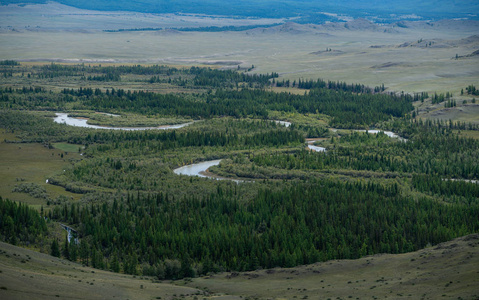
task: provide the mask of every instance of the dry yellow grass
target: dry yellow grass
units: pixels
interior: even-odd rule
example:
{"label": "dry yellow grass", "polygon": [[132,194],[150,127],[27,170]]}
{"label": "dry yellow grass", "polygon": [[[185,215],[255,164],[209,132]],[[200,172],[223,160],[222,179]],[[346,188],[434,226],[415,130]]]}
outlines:
{"label": "dry yellow grass", "polygon": [[[448,108],[444,108],[444,103],[441,103],[434,106],[430,106],[430,108],[422,113],[420,113],[420,117],[429,119],[447,121],[451,120],[455,122],[459,121],[460,122],[479,124],[479,104],[475,104],[469,103],[464,105],[458,103],[457,107]],[[457,99],[456,102],[460,102]]]}
{"label": "dry yellow grass", "polygon": [[355,260],[338,260],[286,269],[274,269],[240,273],[221,273],[210,276],[174,282],[159,282],[149,277],[137,277],[97,270],[26,249],[0,242],[0,299],[49,299],[57,297],[64,299],[249,299],[420,299],[457,299],[474,300],[479,298],[479,234],[473,234],[415,252],[397,255],[386,254],[370,256]]}
{"label": "dry yellow grass", "polygon": [[338,260],[286,269],[277,269],[265,270],[243,273],[222,273],[207,277],[195,279],[187,285],[193,287],[203,287],[215,293],[262,299],[443,299],[479,299],[479,234],[475,234],[412,253],[396,255],[383,254],[366,257],[356,260]]}
{"label": "dry yellow grass", "polygon": [[146,277],[137,277],[98,270],[40,253],[6,244],[0,242],[0,299],[127,299],[172,299],[183,294],[185,299],[193,299],[192,295],[200,293],[197,289],[186,287],[180,287],[167,283],[157,283],[154,278]]}
{"label": "dry yellow grass", "polygon": [[[245,67],[256,66],[252,72],[261,74],[275,72],[280,73],[280,78],[293,80],[322,78],[328,80],[367,84],[372,87],[383,84],[392,91],[418,92],[425,91],[452,92],[457,93],[470,84],[477,84],[479,76],[478,65],[478,56],[459,59],[452,59],[457,54],[463,56],[472,53],[474,49],[472,45],[441,48],[396,47],[402,43],[415,41],[420,37],[428,39],[458,40],[478,33],[466,28],[462,31],[447,30],[403,29],[395,33],[390,33],[363,31],[326,31],[319,35],[312,33],[293,34],[289,33],[270,33],[222,32],[218,33],[194,32],[173,33],[165,35],[154,32],[126,32],[118,33],[96,32],[87,33],[75,32],[0,32],[0,59],[34,60],[84,62],[88,64],[167,64],[188,66],[195,65]],[[339,55],[315,54],[327,48],[333,49]]]}
{"label": "dry yellow grass", "polygon": [[283,93],[281,92],[289,93],[297,95],[303,95],[308,92],[307,90],[296,88],[277,87],[271,87],[270,90],[277,93]]}
{"label": "dry yellow grass", "polygon": [[[139,64],[137,63],[128,62],[120,63],[112,63],[106,62],[102,63],[96,62],[98,63],[92,62],[94,63],[85,63],[85,65],[96,66],[109,67],[109,66],[113,67],[124,66],[135,66]],[[49,65],[53,62],[49,61],[25,61],[21,63],[21,65],[30,66],[40,66]],[[55,62],[55,64],[71,66],[81,64],[81,62]],[[188,67],[183,65],[177,64],[164,64],[165,65],[166,65],[171,68],[174,68],[183,69]],[[163,64],[153,63],[141,63],[142,66],[146,66],[163,65]]]}
{"label": "dry yellow grass", "polygon": [[463,130],[454,130],[454,131],[459,133],[461,136],[470,138],[479,139],[479,131]]}

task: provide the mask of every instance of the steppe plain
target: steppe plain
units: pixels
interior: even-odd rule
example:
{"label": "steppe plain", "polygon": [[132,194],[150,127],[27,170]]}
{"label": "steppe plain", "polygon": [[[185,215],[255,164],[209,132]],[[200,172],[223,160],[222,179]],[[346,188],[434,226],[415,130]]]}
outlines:
{"label": "steppe plain", "polygon": [[[420,21],[403,21],[392,24],[378,24],[362,19],[339,23],[329,23],[321,25],[296,24],[293,19],[261,19],[257,18],[241,19],[195,15],[168,14],[164,15],[123,12],[113,13],[86,11],[51,3],[46,5],[3,6],[0,13],[0,58],[27,62],[113,63],[203,65],[218,67],[256,67],[250,72],[261,73],[278,72],[281,78],[293,80],[317,78],[376,86],[384,84],[390,91],[419,92],[458,92],[470,84],[477,84],[479,77],[479,55],[473,53],[479,49],[479,21],[464,20]],[[181,28],[265,25],[273,25],[269,28],[258,28],[242,31],[205,32],[175,30]],[[150,30],[127,31],[146,28]],[[104,32],[110,30],[118,32]]]}

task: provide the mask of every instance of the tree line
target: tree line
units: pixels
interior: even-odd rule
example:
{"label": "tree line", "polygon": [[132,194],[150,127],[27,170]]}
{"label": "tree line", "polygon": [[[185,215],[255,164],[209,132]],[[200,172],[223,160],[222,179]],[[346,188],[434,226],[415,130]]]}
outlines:
{"label": "tree line", "polygon": [[30,243],[35,243],[47,235],[48,231],[44,218],[39,215],[38,211],[25,204],[19,203],[5,199],[0,196],[0,240],[16,245],[18,244],[22,245]]}

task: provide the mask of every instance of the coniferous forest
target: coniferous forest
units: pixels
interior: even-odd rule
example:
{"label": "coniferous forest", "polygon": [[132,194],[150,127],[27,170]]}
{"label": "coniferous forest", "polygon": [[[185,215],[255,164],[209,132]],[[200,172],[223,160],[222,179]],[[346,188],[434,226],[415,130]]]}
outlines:
{"label": "coniferous forest", "polygon": [[[76,150],[61,154],[68,166],[48,178],[48,184],[79,196],[74,199],[63,196],[54,198],[36,183],[20,183],[14,192],[27,194],[41,201],[34,207],[0,198],[0,239],[13,244],[36,246],[40,250],[97,268],[130,274],[155,276],[162,280],[192,277],[220,271],[246,271],[261,268],[289,267],[334,259],[352,259],[379,253],[405,253],[479,231],[479,141],[461,133],[478,131],[476,124],[415,118],[414,103],[423,100],[441,101],[426,94],[388,94],[384,86],[375,87],[322,80],[290,82],[280,81],[277,73],[258,75],[241,69],[224,71],[210,68],[175,68],[166,66],[28,65],[12,61],[0,65],[3,80],[0,89],[0,126],[5,132],[4,144],[38,144],[50,150],[65,144]],[[102,126],[155,127],[170,124],[189,123],[184,127],[165,130],[113,130],[76,127],[54,122],[55,113],[67,113],[71,116],[88,118],[90,123]],[[173,170],[184,165],[221,158],[220,165],[210,167],[208,173],[223,180],[175,174]],[[59,223],[68,225],[77,232],[73,240],[58,239],[54,232]],[[399,137],[368,131],[372,129],[395,132]],[[311,151],[308,145],[323,147],[325,152]]]}

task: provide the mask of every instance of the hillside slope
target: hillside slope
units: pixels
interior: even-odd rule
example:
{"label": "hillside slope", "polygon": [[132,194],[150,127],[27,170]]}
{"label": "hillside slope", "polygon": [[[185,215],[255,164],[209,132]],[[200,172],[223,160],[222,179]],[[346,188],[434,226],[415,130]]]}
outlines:
{"label": "hillside slope", "polygon": [[0,299],[51,299],[55,298],[62,299],[170,299],[176,295],[187,295],[200,294],[199,290],[187,287],[178,287],[168,283],[153,282],[153,278],[139,277],[103,271],[87,267],[48,255],[0,242]]}
{"label": "hillside slope", "polygon": [[288,269],[278,269],[266,270],[244,273],[227,273],[219,274],[206,278],[199,278],[187,285],[205,287],[212,292],[253,298],[268,299],[421,299],[479,299],[479,234],[473,234],[415,252],[397,255],[384,254],[365,257],[357,260],[336,260]]}
{"label": "hillside slope", "polygon": [[271,299],[372,299],[380,298],[401,299],[479,299],[479,234],[473,234],[415,252],[397,255],[374,255],[355,260],[337,260],[286,269],[274,269],[243,273],[222,273],[206,277],[178,281],[173,284],[166,282],[159,282],[147,277],[140,278],[97,270],[12,245],[0,243],[0,299],[23,299],[27,298],[44,299],[56,298],[69,299],[171,299],[179,297],[183,299],[205,298],[210,299],[238,299],[242,298]]}

